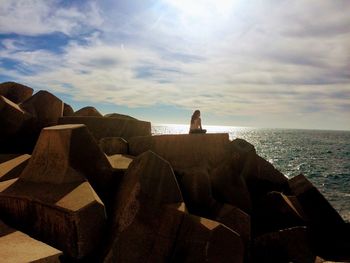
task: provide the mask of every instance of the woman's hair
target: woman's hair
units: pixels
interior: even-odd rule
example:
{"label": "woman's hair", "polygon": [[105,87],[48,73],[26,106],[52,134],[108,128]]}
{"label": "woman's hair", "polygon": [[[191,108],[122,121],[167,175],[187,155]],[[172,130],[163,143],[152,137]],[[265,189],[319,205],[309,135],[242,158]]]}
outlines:
{"label": "woman's hair", "polygon": [[195,110],[193,114],[192,115],[191,120],[191,124],[193,124],[195,119],[197,119],[200,115],[200,111],[199,110]]}

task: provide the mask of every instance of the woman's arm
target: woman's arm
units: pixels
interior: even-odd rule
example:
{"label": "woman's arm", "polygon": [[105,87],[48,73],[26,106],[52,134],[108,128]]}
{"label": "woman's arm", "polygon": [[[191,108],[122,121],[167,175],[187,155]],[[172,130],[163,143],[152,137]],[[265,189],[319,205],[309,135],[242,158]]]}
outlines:
{"label": "woman's arm", "polygon": [[200,130],[202,130],[201,119],[202,118],[198,118],[198,123]]}

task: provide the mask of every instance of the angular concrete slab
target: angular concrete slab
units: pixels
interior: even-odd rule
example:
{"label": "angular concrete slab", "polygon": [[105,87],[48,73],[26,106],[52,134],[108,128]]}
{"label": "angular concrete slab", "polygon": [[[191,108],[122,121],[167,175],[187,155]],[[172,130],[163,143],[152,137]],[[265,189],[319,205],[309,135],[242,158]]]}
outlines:
{"label": "angular concrete slab", "polygon": [[134,159],[134,157],[132,156],[119,154],[115,154],[113,155],[107,156],[107,158],[113,168],[114,169],[126,171],[131,163]]}
{"label": "angular concrete slab", "polygon": [[30,98],[21,103],[20,106],[22,109],[34,116],[35,120],[35,125],[39,130],[44,127],[56,125],[59,117],[62,117],[63,113],[63,102],[58,98],[49,92],[42,90],[35,94]]}
{"label": "angular concrete slab", "polygon": [[[29,163],[20,175],[19,179],[8,180],[0,183],[0,213],[4,218],[22,228],[25,232],[35,236],[48,243],[63,250],[65,254],[75,258],[82,258],[94,252],[96,248],[96,243],[100,240],[106,221],[105,207],[98,196],[90,185],[91,182],[99,191],[105,182],[108,188],[112,175],[112,168],[106,157],[100,150],[94,139],[84,125],[65,125],[63,126],[54,126],[43,129]],[[90,183],[86,181],[87,177]]]}
{"label": "angular concrete slab", "polygon": [[228,134],[193,134],[189,135],[169,135],[149,136],[137,137],[129,139],[129,154],[136,156],[148,150],[150,150],[156,153],[171,163],[175,170],[180,169],[178,170],[194,167],[202,166],[210,168],[217,166],[225,157],[227,153],[227,147],[229,143],[229,139]]}
{"label": "angular concrete slab", "polygon": [[26,154],[25,154],[14,158],[2,163],[0,163],[0,181],[3,181],[11,179],[18,177],[23,170],[26,166],[31,156],[32,155]]}
{"label": "angular concrete slab", "polygon": [[74,112],[73,116],[95,117],[102,117],[102,114],[95,108],[91,106],[87,106],[80,109],[75,112]]}
{"label": "angular concrete slab", "polygon": [[72,116],[74,115],[74,111],[72,107],[68,104],[64,103],[63,114],[63,116]]}
{"label": "angular concrete slab", "polygon": [[104,117],[112,117],[122,119],[135,120],[139,120],[135,118],[128,115],[121,114],[117,113],[108,113],[110,114],[105,114]]}
{"label": "angular concrete slab", "polygon": [[285,262],[314,262],[316,257],[313,252],[312,249],[308,234],[308,229],[305,227],[294,227],[270,233],[258,237],[254,240],[253,255],[253,262],[270,262],[274,263]]}
{"label": "angular concrete slab", "polygon": [[124,139],[120,137],[107,137],[99,140],[99,145],[101,149],[104,153],[108,155],[121,154],[128,154],[128,142]]}
{"label": "angular concrete slab", "polygon": [[97,141],[103,138],[108,137],[121,137],[127,140],[132,137],[136,136],[140,136],[151,135],[151,123],[149,122],[134,120],[123,119],[110,117],[109,118],[105,117],[63,117],[59,119],[59,124],[85,124],[88,128]]}
{"label": "angular concrete slab", "polygon": [[59,263],[60,261],[59,257],[62,255],[62,252],[46,244],[34,239],[27,235],[21,232],[7,226],[0,219],[0,258],[1,262],[12,263],[34,262],[41,263]]}
{"label": "angular concrete slab", "polygon": [[18,83],[12,82],[5,82],[0,84],[0,95],[4,96],[5,97],[15,103],[20,103],[27,99],[31,97],[33,93],[33,89],[27,86]]}
{"label": "angular concrete slab", "polygon": [[0,135],[2,138],[1,137],[0,141],[5,140],[8,136],[12,136],[19,132],[25,123],[30,117],[30,115],[24,112],[19,106],[3,96],[0,96]]}

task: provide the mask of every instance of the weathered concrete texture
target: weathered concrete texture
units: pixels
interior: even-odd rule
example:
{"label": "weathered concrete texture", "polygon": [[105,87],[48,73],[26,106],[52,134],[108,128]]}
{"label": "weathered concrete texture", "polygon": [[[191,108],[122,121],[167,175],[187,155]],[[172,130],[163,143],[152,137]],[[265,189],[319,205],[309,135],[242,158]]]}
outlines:
{"label": "weathered concrete texture", "polygon": [[219,222],[223,224],[233,230],[239,234],[246,245],[247,247],[251,239],[251,223],[250,216],[239,208],[232,206],[228,204],[224,204],[218,212],[215,221]]}
{"label": "weathered concrete texture", "polygon": [[242,262],[244,250],[242,241],[238,234],[216,222],[186,214],[180,191],[170,164],[151,151],[147,151],[136,158],[130,165],[121,185],[120,190],[116,198],[116,206],[114,219],[114,230],[112,234],[112,241],[107,250],[104,262]]}
{"label": "weathered concrete texture", "polygon": [[176,177],[178,181],[186,206],[191,214],[192,214],[204,217],[211,218],[211,216],[217,208],[218,202],[214,199],[212,194],[208,171],[203,167],[196,167],[180,171],[176,171]]}
{"label": "weathered concrete texture", "polygon": [[59,119],[59,124],[85,124],[91,132],[94,137],[98,141],[103,138],[108,137],[121,137],[128,141],[129,138],[136,136],[140,136],[151,135],[151,123],[149,122],[132,120],[128,120],[110,117],[111,118],[101,117],[64,117]]}
{"label": "weathered concrete texture", "polygon": [[350,258],[350,244],[349,240],[350,230],[347,226],[342,218],[326,199],[318,190],[305,176],[301,174],[290,179],[289,182],[290,187],[293,193],[297,198],[308,218],[308,225],[311,231],[313,243],[319,255],[327,259],[336,259],[338,256],[343,255]]}
{"label": "weathered concrete texture", "polygon": [[112,172],[112,168],[107,158],[102,152],[88,130],[85,125],[59,125],[50,127],[44,128],[41,133],[29,163],[21,175],[21,180],[46,183],[58,184],[74,182],[80,182],[84,181],[86,177],[102,199],[103,197],[104,186],[108,186],[113,177]]}
{"label": "weathered concrete texture", "polygon": [[19,132],[22,127],[25,123],[30,117],[30,115],[24,112],[19,106],[3,96],[0,96],[0,138],[1,136],[0,141],[5,140],[6,140],[8,136],[12,136]]}
{"label": "weathered concrete texture", "polygon": [[63,114],[63,116],[72,116],[74,115],[74,111],[72,107],[68,104],[64,103]]}
{"label": "weathered concrete texture", "polygon": [[113,155],[107,156],[107,158],[113,168],[114,169],[118,170],[122,170],[126,171],[133,160],[134,158],[133,156],[118,154]]}
{"label": "weathered concrete texture", "polygon": [[265,197],[261,199],[255,210],[253,224],[255,235],[260,235],[266,233],[297,226],[305,226],[308,220],[300,204],[295,196],[287,196],[282,193],[278,192],[269,192]]}
{"label": "weathered concrete texture", "polygon": [[63,111],[63,102],[58,98],[52,94],[47,91],[41,90],[35,94],[30,98],[21,103],[20,106],[22,109],[29,113],[34,117],[35,127],[40,129],[47,126],[56,125],[59,117],[62,117]]}
{"label": "weathered concrete texture", "polygon": [[120,137],[107,137],[99,140],[99,145],[101,149],[104,153],[108,155],[121,154],[128,154],[128,142],[124,139]]}
{"label": "weathered concrete texture", "polygon": [[80,109],[74,113],[74,116],[96,117],[102,117],[102,114],[95,108],[91,106],[87,106]]}
{"label": "weathered concrete texture", "polygon": [[27,154],[26,154],[19,156],[2,163],[0,163],[0,181],[3,181],[15,178],[19,176],[19,175],[23,170],[27,164],[31,156]]}
{"label": "weathered concrete texture", "polygon": [[15,103],[20,103],[27,99],[31,97],[33,93],[33,89],[27,86],[18,83],[12,82],[5,82],[0,84],[0,95],[4,96],[5,97]]}
{"label": "weathered concrete texture", "polygon": [[62,254],[62,252],[39,241],[38,241],[23,233],[7,226],[0,220],[0,262],[13,263],[33,262],[42,263],[58,263],[60,262],[59,258]]}
{"label": "weathered concrete texture", "polygon": [[273,263],[290,262],[295,262],[299,263],[308,262],[314,262],[316,257],[312,251],[306,227],[296,227],[266,234],[259,237],[254,240],[254,250],[253,262],[269,262]]}
{"label": "weathered concrete texture", "polygon": [[0,182],[0,206],[1,216],[8,221],[25,232],[49,244],[62,250],[67,255],[74,258],[82,258],[92,253],[101,237],[106,220],[104,206],[89,184],[89,182],[54,185],[47,183],[38,183],[28,182],[18,179],[14,179]]}
{"label": "weathered concrete texture", "polygon": [[229,139],[228,134],[193,134],[189,135],[169,135],[149,136],[137,137],[129,139],[129,153],[136,156],[148,150],[150,150],[156,153],[171,163],[175,170],[176,169],[183,170],[189,168],[202,166],[211,168],[217,166],[225,157],[227,153],[227,146],[229,143]]}
{"label": "weathered concrete texture", "polygon": [[252,208],[251,199],[246,183],[240,172],[240,168],[239,155],[235,153],[230,153],[220,164],[211,171],[210,176],[210,181],[212,188],[214,198],[223,203],[227,203],[237,207],[246,212],[246,213],[250,213]]}
{"label": "weathered concrete texture", "polygon": [[103,116],[106,117],[113,117],[121,119],[133,120],[137,120],[137,119],[128,115],[121,114],[117,113],[110,113]]}

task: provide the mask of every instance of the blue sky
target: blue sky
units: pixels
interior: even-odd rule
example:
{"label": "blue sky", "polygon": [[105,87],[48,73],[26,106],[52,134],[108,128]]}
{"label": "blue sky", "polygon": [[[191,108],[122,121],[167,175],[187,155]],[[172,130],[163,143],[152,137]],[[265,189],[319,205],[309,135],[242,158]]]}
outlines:
{"label": "blue sky", "polygon": [[203,125],[210,125],[324,129],[350,129],[350,2],[346,0],[265,0],[139,0],[117,1],[1,0],[0,11],[0,82],[15,81],[31,86],[36,90],[44,89],[48,90],[72,105],[75,110],[88,105],[94,106],[103,113],[119,112],[156,123],[188,123],[194,109],[201,109]]}

